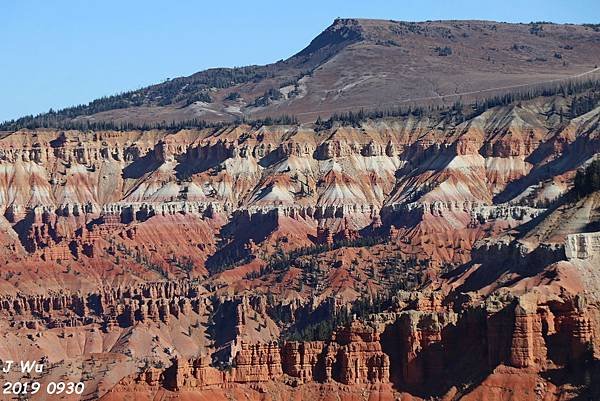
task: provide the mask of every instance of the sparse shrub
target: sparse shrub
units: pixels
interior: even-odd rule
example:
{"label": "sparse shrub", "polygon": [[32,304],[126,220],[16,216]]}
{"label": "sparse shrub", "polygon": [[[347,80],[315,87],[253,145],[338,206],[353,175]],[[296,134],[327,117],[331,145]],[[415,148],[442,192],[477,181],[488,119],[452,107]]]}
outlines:
{"label": "sparse shrub", "polygon": [[253,106],[258,107],[264,107],[270,104],[272,101],[281,99],[283,95],[279,89],[271,88],[265,92],[262,96],[256,98],[252,104]]}
{"label": "sparse shrub", "polygon": [[439,57],[440,56],[448,56],[452,55],[452,48],[447,46],[443,47],[436,47],[435,49]]}
{"label": "sparse shrub", "polygon": [[198,101],[206,103],[212,103],[212,99],[207,91],[203,91],[190,97],[186,99],[186,105],[189,105]]}
{"label": "sparse shrub", "polygon": [[233,91],[235,92],[230,92],[225,98],[225,100],[232,101],[234,101],[240,98],[241,96],[239,92],[237,92]]}
{"label": "sparse shrub", "polygon": [[532,25],[529,30],[530,34],[532,34],[538,36],[544,36],[543,25],[543,23],[536,22],[532,22],[531,25]]}
{"label": "sparse shrub", "polygon": [[586,23],[588,24],[583,24],[583,26],[593,29],[596,32],[600,32],[600,24],[594,24]]}

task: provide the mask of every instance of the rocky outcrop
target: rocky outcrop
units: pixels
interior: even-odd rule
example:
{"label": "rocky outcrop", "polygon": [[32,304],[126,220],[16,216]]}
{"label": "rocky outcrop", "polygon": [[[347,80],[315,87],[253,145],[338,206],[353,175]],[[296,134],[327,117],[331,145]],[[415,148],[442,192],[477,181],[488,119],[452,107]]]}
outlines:
{"label": "rocky outcrop", "polygon": [[202,356],[189,361],[178,358],[172,359],[172,365],[161,374],[157,374],[156,368],[149,368],[130,380],[134,382],[156,385],[156,376],[160,377],[158,384],[173,390],[179,390],[187,388],[205,388],[222,387],[228,384],[252,384],[283,380],[285,374],[288,382],[296,386],[313,381],[322,383],[334,380],[347,385],[362,384],[389,383],[389,358],[382,351],[378,331],[359,322],[355,322],[341,329],[330,342],[285,342],[281,348],[276,342],[268,343],[249,343],[242,341],[232,347],[236,350],[230,369],[219,370],[211,366],[207,357]]}
{"label": "rocky outcrop", "polygon": [[[282,372],[279,348],[276,343],[262,344],[250,344],[242,342],[234,359],[233,367],[228,370],[218,370],[210,365],[210,358],[203,356],[188,361],[178,357],[172,360],[172,365],[161,374],[159,384],[169,389],[178,390],[189,388],[202,388],[221,387],[228,383],[258,383],[281,379]],[[150,368],[134,379],[135,382],[147,381],[150,375],[154,384],[155,369]]]}
{"label": "rocky outcrop", "polygon": [[149,368],[129,380],[154,386],[158,385],[174,390],[224,388],[233,384],[255,385],[270,382],[282,383],[296,387],[311,383],[338,383],[351,386],[385,384],[392,380],[397,389],[418,394],[441,395],[452,392],[452,384],[466,382],[492,371],[509,371],[540,372],[547,368],[566,363],[579,363],[590,356],[593,335],[590,322],[590,313],[581,297],[576,297],[564,302],[553,300],[548,302],[528,296],[520,297],[500,296],[481,304],[475,299],[469,300],[473,304],[456,314],[436,305],[437,313],[424,299],[435,300],[435,295],[421,299],[405,294],[402,298],[411,300],[398,307],[412,308],[415,302],[424,306],[422,311],[398,311],[395,317],[388,316],[384,334],[367,324],[356,321],[337,330],[329,341],[289,341],[280,346],[276,343],[250,343],[241,341],[231,347],[236,351],[231,366],[220,370],[211,366],[209,357],[203,356],[189,360],[174,358],[171,366],[159,374],[155,368]]}
{"label": "rocky outcrop", "polygon": [[597,260],[600,259],[600,233],[597,232],[593,233],[584,233],[567,235],[565,242],[565,252],[567,259],[582,259],[586,260],[591,259]]}
{"label": "rocky outcrop", "polygon": [[556,359],[560,362],[572,362],[587,358],[595,352],[594,345],[594,330],[592,324],[592,317],[586,304],[586,299],[582,296],[577,296],[564,303],[555,303],[551,304],[550,310],[554,316],[554,320],[552,325],[555,331],[551,340],[555,348],[552,350]]}
{"label": "rocky outcrop", "polygon": [[158,376],[159,380],[155,381],[157,374],[155,368],[150,368],[133,381],[139,382],[143,380],[150,385],[161,385],[173,390],[179,390],[192,387],[217,387],[226,382],[226,373],[209,366],[208,358],[204,357],[199,357],[190,362],[181,358],[174,358],[172,361],[172,366]]}
{"label": "rocky outcrop", "polygon": [[333,364],[334,379],[338,375],[340,383],[349,384],[374,383],[387,383],[389,379],[389,357],[382,350],[380,342],[380,336],[376,329],[354,321],[352,324],[339,330],[335,335],[335,342],[339,345],[334,362],[330,358],[331,352],[329,352],[326,361],[326,369]]}
{"label": "rocky outcrop", "polygon": [[283,372],[279,345],[275,342],[264,344],[249,344],[243,341],[240,345],[233,362],[234,367],[231,372],[231,377],[229,381],[240,383],[253,382],[260,382],[280,379]]}
{"label": "rocky outcrop", "polygon": [[507,362],[512,366],[519,368],[535,367],[545,362],[547,355],[547,350],[544,338],[542,332],[542,316],[538,314],[536,309],[537,305],[530,305],[519,303],[515,306],[512,339],[510,349],[510,355]]}
{"label": "rocky outcrop", "polygon": [[291,341],[293,342],[287,342],[283,345],[281,358],[283,372],[288,375],[295,378],[297,383],[301,384],[317,380],[324,380],[324,368],[323,354],[325,347],[325,343],[321,341],[303,342]]}
{"label": "rocky outcrop", "polygon": [[181,314],[186,315],[197,314],[211,306],[209,298],[200,295],[203,291],[197,286],[193,286],[186,282],[180,283],[152,283],[126,289],[119,289],[107,288],[100,292],[83,295],[79,293],[70,294],[29,296],[25,295],[9,296],[0,297],[0,314],[13,316],[14,324],[21,322],[35,322],[40,326],[51,328],[55,327],[87,325],[94,322],[105,326],[106,331],[115,326],[130,327],[136,323],[159,322],[167,323],[171,315],[177,318]]}
{"label": "rocky outcrop", "polygon": [[493,370],[500,365],[536,372],[542,371],[548,367],[575,361],[581,362],[590,356],[593,345],[590,322],[593,312],[586,309],[585,304],[579,296],[563,302],[544,302],[528,297],[488,299],[483,305],[466,307],[462,304],[460,313],[454,313],[446,310],[430,311],[413,310],[413,305],[406,303],[400,306],[411,310],[400,312],[395,322],[387,327],[382,337],[383,351],[391,357],[391,380],[400,388],[405,388],[418,394],[445,394],[453,383],[468,381]]}
{"label": "rocky outcrop", "polygon": [[442,332],[446,326],[456,321],[456,316],[443,313],[410,311],[401,314],[395,326],[395,333],[390,337],[397,338],[399,343],[395,349],[398,353],[391,358],[400,365],[394,368],[401,372],[394,378],[410,388],[414,388],[420,386],[431,378],[439,378],[443,372],[445,355],[439,352],[431,352],[430,348],[444,340]]}

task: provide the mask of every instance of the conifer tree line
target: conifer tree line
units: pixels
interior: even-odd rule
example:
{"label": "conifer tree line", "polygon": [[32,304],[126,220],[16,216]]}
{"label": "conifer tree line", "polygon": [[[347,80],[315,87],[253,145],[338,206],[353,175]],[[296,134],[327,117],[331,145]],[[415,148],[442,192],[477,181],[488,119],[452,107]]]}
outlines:
{"label": "conifer tree line", "polygon": [[358,126],[367,119],[377,119],[389,117],[407,117],[411,115],[416,117],[427,116],[438,116],[459,123],[475,117],[494,107],[501,106],[506,106],[517,102],[531,100],[538,97],[548,97],[555,96],[572,97],[570,109],[565,113],[567,117],[572,118],[585,114],[598,106],[600,99],[600,80],[588,80],[584,81],[569,81],[565,83],[547,84],[521,91],[516,91],[476,101],[467,107],[459,99],[450,106],[444,105],[414,106],[416,105],[387,109],[350,111],[345,113],[334,113],[329,119],[324,121],[319,116],[315,123],[318,129],[330,129],[335,122],[344,125]]}
{"label": "conifer tree line", "polygon": [[[315,123],[317,130],[330,128],[335,124],[358,126],[366,120],[390,117],[428,116],[458,123],[468,120],[494,107],[507,105],[540,97],[561,96],[570,98],[570,108],[557,111],[561,117],[573,118],[586,113],[597,107],[600,101],[600,80],[591,79],[541,85],[524,90],[516,91],[494,96],[465,105],[459,100],[450,105],[412,105],[395,108],[351,111],[343,113],[334,113],[327,121],[318,117]],[[210,122],[196,118],[180,121],[164,121],[153,123],[121,122],[105,121],[91,122],[84,119],[74,120],[77,116],[94,114],[98,112],[116,108],[125,108],[138,103],[138,94],[131,92],[125,94],[98,99],[86,106],[82,105],[56,111],[52,110],[36,116],[27,116],[0,124],[0,131],[14,132],[20,129],[52,128],[57,129],[90,130],[142,130],[159,129],[172,130],[196,128],[200,129],[212,127],[219,128],[231,124],[226,122]],[[233,124],[246,123],[254,126],[273,125],[288,125],[299,124],[296,116],[284,114],[283,115],[252,120],[244,118],[237,119]],[[207,92],[199,92],[188,98],[190,104],[196,101],[210,102],[212,100]],[[266,103],[277,98],[277,90],[265,92]],[[229,94],[235,99],[239,96]]]}
{"label": "conifer tree line", "polygon": [[[269,78],[274,76],[274,64],[265,66],[252,66],[229,68],[215,68],[200,72],[191,76],[178,78],[137,90],[125,92],[115,95],[102,97],[89,103],[66,108],[56,111],[51,109],[46,113],[42,113],[35,116],[30,115],[0,124],[0,130],[12,131],[24,128],[32,129],[37,128],[54,128],[65,129],[71,119],[80,116],[87,116],[106,111],[141,106],[164,106],[175,103],[183,102],[188,105],[196,101],[211,102],[210,92],[212,88],[222,89],[251,81],[256,81]],[[159,127],[165,123],[158,123]]]}
{"label": "conifer tree line", "polygon": [[68,130],[91,131],[126,131],[137,130],[141,131],[158,130],[176,131],[184,129],[203,129],[207,128],[220,129],[233,124],[248,124],[255,128],[263,126],[284,125],[294,125],[298,124],[298,119],[292,115],[283,114],[279,116],[269,117],[262,119],[238,119],[233,122],[209,122],[205,120],[196,118],[187,120],[175,121],[164,121],[153,123],[139,123],[127,121],[123,122],[103,121],[91,122],[87,120],[63,121],[58,124],[54,120],[45,118],[33,121],[33,120],[22,126],[9,122],[0,125],[0,131],[7,131],[12,132],[22,129],[37,129],[42,128]]}

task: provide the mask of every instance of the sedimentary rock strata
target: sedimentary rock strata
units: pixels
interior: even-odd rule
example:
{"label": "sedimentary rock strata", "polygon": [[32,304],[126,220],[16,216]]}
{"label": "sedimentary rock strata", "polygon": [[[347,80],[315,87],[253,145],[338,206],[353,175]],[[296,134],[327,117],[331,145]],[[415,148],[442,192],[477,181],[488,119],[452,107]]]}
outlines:
{"label": "sedimentary rock strata", "polygon": [[555,104],[573,99],[553,97],[495,107],[473,116],[434,118],[412,114],[351,124],[271,126],[235,125],[204,129],[131,131],[21,130],[0,136],[1,333],[6,346],[0,348],[0,359],[16,358],[15,347],[32,359],[46,358],[53,367],[43,378],[49,380],[84,366],[89,399],[121,400],[130,397],[235,397],[236,392],[313,398],[322,391],[379,398],[466,399],[509,396],[511,383],[519,383],[523,399],[560,400],[576,383],[580,394],[593,394],[594,388],[581,377],[595,376],[599,325],[597,257],[600,199],[597,192],[574,193],[573,177],[593,161],[599,151],[597,109],[565,121]]}

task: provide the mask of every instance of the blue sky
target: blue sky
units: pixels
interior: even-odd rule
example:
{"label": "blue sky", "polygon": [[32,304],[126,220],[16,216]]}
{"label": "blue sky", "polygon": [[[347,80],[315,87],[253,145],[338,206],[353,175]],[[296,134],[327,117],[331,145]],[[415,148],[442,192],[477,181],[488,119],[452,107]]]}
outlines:
{"label": "blue sky", "polygon": [[506,0],[484,1],[480,0],[438,1],[430,0],[378,1],[329,0],[313,1],[252,1],[118,0],[89,1],[77,0],[0,0],[0,121],[87,102],[101,96],[137,88],[211,67],[263,64],[286,58],[300,50],[337,17],[364,17],[415,21],[431,19],[483,19],[512,22],[525,22],[542,20],[576,23],[600,23],[600,0],[548,0],[520,1]]}

